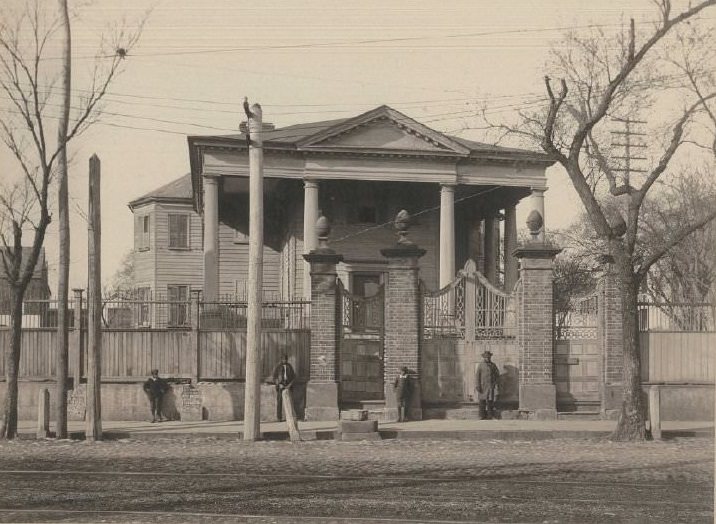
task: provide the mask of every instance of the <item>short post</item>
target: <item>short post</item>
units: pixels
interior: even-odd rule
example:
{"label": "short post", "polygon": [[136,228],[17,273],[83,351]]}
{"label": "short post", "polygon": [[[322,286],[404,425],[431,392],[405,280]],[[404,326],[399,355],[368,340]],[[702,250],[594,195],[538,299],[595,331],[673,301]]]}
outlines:
{"label": "short post", "polygon": [[191,294],[190,309],[190,316],[191,336],[192,346],[194,353],[193,367],[192,372],[192,381],[198,383],[200,378],[201,366],[200,343],[200,335],[199,331],[200,327],[200,300],[201,290],[192,290]]}
{"label": "short post", "polygon": [[301,441],[301,437],[297,425],[296,417],[291,394],[290,389],[284,388],[281,393],[282,397],[282,404],[285,417],[286,420],[291,441]]}
{"label": "short post", "polygon": [[82,327],[83,293],[84,289],[76,288],[72,290],[74,294],[73,319],[73,329],[71,337],[71,343],[70,347],[71,355],[71,374],[73,378],[73,386],[75,390],[79,386],[82,376],[84,352],[84,333]]}
{"label": "short post", "polygon": [[315,223],[319,246],[303,257],[310,264],[311,286],[311,315],[310,319],[311,335],[310,362],[310,378],[307,384],[305,416],[306,420],[338,420],[339,416],[339,363],[340,309],[340,296],[338,291],[336,265],[344,258],[328,246],[328,238],[330,231],[328,220],[323,216]]}
{"label": "short post", "polygon": [[661,430],[660,409],[660,387],[657,385],[652,385],[649,389],[649,419],[652,438],[655,440],[661,440],[662,436]]}
{"label": "short post", "polygon": [[37,428],[36,435],[38,439],[48,438],[50,435],[50,394],[48,388],[44,388],[39,391]]}
{"label": "short post", "polygon": [[421,384],[420,339],[422,304],[419,287],[419,272],[418,261],[426,252],[407,238],[411,216],[405,210],[401,210],[396,217],[394,224],[398,234],[397,244],[379,251],[388,261],[388,279],[385,293],[384,384],[385,403],[384,416],[386,420],[398,420],[399,408],[394,388],[394,382],[402,367],[408,368],[412,382],[410,404],[407,408],[409,420],[422,420]]}

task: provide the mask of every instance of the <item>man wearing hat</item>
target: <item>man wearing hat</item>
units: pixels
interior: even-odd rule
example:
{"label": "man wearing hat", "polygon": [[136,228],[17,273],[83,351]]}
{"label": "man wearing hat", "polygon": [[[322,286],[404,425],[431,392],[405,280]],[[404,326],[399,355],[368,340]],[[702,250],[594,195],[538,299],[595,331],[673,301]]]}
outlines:
{"label": "man wearing hat", "polygon": [[396,378],[393,385],[395,390],[396,398],[398,406],[398,413],[399,417],[398,422],[405,422],[409,420],[409,408],[412,391],[412,387],[409,370],[407,367],[402,367],[399,374]]}
{"label": "man wearing hat", "polygon": [[476,376],[476,389],[478,394],[479,406],[479,416],[481,420],[488,418],[495,418],[495,401],[497,396],[500,373],[498,367],[491,360],[492,353],[488,350],[482,354],[483,360],[478,366]]}
{"label": "man wearing hat", "polygon": [[149,399],[153,419],[152,422],[162,421],[162,401],[165,394],[169,389],[169,384],[164,379],[160,378],[158,369],[153,369],[151,372],[151,377],[144,383],[143,388]]}

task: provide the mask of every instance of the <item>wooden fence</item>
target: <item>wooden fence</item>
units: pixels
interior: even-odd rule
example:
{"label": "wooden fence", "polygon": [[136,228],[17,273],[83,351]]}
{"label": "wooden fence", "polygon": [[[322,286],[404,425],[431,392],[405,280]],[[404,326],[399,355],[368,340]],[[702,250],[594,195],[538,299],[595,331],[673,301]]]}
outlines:
{"label": "wooden fence", "polygon": [[[107,381],[136,381],[148,376],[151,369],[158,368],[163,377],[198,380],[242,381],[245,377],[246,337],[246,323],[240,321],[245,305],[238,303],[222,304],[220,308],[215,303],[205,312],[205,304],[194,301],[183,303],[182,314],[188,316],[188,321],[177,327],[155,327],[126,326],[104,329],[102,333],[102,378]],[[269,378],[273,368],[285,353],[294,366],[299,380],[307,380],[310,367],[310,331],[308,327],[309,304],[305,302],[291,302],[281,303],[275,301],[264,305],[261,350],[263,378]],[[24,379],[48,379],[55,376],[55,359],[57,343],[57,333],[55,327],[23,328],[19,376]],[[85,377],[87,357],[85,326],[81,332],[70,328],[70,376]],[[0,377],[5,378],[5,353],[10,348],[10,329],[0,325]],[[145,306],[132,300],[129,309],[141,310]],[[147,307],[159,310],[154,300]],[[228,310],[231,314],[230,323],[224,318]],[[169,310],[176,305],[172,303],[162,309]],[[224,315],[217,318],[215,311],[220,311]]]}

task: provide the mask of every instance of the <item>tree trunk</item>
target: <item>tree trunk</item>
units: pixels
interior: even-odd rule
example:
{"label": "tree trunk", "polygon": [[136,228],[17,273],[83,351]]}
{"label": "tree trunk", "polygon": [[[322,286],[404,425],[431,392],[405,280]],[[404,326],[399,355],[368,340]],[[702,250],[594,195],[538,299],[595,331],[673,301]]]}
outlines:
{"label": "tree trunk", "polygon": [[12,305],[10,323],[10,347],[5,356],[6,384],[6,390],[3,421],[0,427],[0,439],[12,439],[17,436],[18,414],[18,379],[21,345],[22,311],[24,292],[13,289],[11,293]]}
{"label": "tree trunk", "polygon": [[58,302],[58,336],[56,362],[56,437],[62,439],[67,438],[67,399],[68,373],[68,348],[69,344],[68,321],[69,270],[70,258],[70,237],[68,187],[68,173],[66,147],[71,97],[71,34],[67,0],[59,0],[59,4],[64,42],[61,91],[63,95],[62,106],[58,128],[58,204],[59,226],[59,261],[57,298]]}
{"label": "tree trunk", "polygon": [[612,440],[627,441],[647,440],[645,404],[641,386],[641,368],[637,305],[638,293],[640,283],[631,266],[631,256],[627,261],[618,263],[618,267],[623,311],[623,402],[617,425],[611,436]]}

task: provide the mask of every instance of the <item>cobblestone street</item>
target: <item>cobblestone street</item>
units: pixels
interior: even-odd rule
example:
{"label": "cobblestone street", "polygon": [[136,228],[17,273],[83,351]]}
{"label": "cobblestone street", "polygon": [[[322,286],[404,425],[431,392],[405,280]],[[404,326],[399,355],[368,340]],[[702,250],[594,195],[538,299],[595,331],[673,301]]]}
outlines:
{"label": "cobblestone street", "polygon": [[0,443],[1,492],[0,497],[0,521],[159,522],[306,522],[341,519],[369,521],[380,519],[435,521],[550,522],[711,522],[713,510],[714,441],[709,438],[685,438],[638,444],[616,443],[600,440],[498,441],[406,441],[352,442],[318,441],[293,444],[286,442],[259,442],[251,444],[232,440],[194,437],[190,439],[127,440],[92,443],[80,441],[21,441]]}

